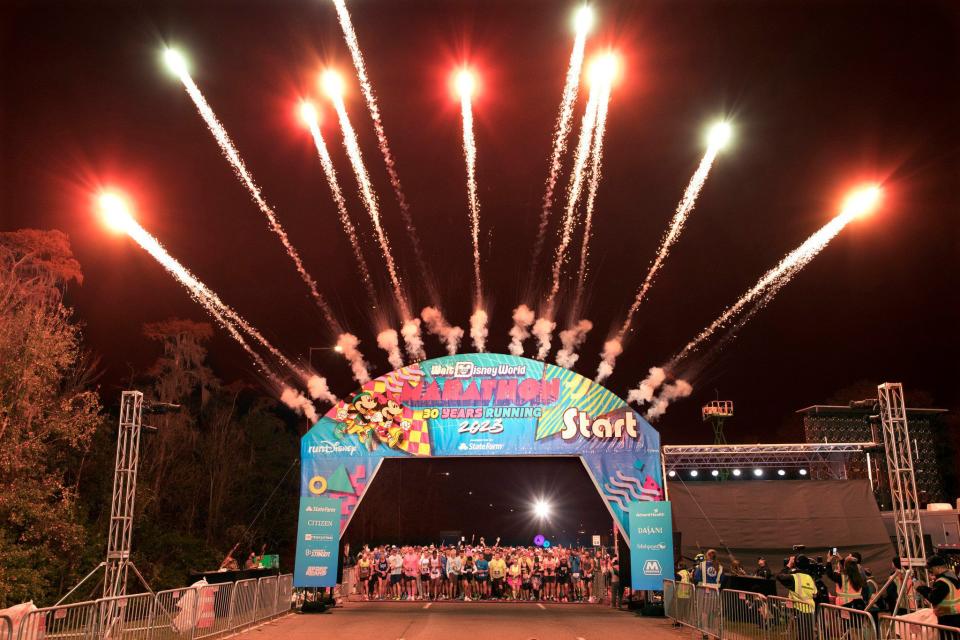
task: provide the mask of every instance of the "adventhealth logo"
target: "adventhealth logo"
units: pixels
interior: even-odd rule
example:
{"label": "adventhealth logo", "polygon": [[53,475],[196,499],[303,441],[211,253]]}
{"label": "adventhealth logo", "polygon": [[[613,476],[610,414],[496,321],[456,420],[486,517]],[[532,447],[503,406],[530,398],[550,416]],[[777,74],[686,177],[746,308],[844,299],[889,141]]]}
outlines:
{"label": "adventhealth logo", "polygon": [[661,575],[662,572],[660,563],[656,560],[645,560],[643,567],[643,571],[644,575],[652,576],[657,575]]}

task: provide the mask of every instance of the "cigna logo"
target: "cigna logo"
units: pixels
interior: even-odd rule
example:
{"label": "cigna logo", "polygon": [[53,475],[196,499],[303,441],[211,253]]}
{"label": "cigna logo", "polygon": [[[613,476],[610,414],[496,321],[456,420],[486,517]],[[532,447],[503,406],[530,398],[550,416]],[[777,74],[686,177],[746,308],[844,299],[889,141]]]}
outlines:
{"label": "cigna logo", "polygon": [[584,412],[574,407],[569,407],[562,413],[563,425],[561,436],[563,440],[571,440],[579,435],[583,438],[588,439],[594,438],[601,439],[620,439],[625,435],[634,439],[638,438],[638,434],[636,417],[631,410],[625,410],[623,416],[617,419],[599,418],[593,420]]}

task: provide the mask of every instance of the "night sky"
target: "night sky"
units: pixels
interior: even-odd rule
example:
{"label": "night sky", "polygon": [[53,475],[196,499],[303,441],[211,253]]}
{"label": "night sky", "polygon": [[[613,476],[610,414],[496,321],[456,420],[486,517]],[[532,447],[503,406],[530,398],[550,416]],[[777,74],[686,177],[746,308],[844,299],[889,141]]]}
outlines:
{"label": "night sky", "polygon": [[[727,429],[730,441],[792,440],[802,437],[792,413],[862,379],[896,381],[931,392],[938,406],[960,405],[954,370],[958,357],[958,115],[960,111],[960,20],[952,2],[676,2],[596,2],[596,25],[587,54],[613,47],[624,65],[611,102],[592,248],[592,270],[585,316],[596,322],[576,369],[592,378],[606,333],[627,309],[703,148],[703,127],[722,116],[736,126],[735,145],[719,158],[689,224],[638,315],[632,338],[608,386],[623,396],[652,366],[664,362],[790,250],[832,217],[846,189],[863,179],[883,181],[886,193],[882,211],[851,225],[703,370],[692,397],[673,407],[658,425],[665,443],[704,442],[712,437],[699,418],[699,405],[718,396],[736,401],[737,416]],[[164,44],[176,44],[312,272],[377,373],[389,368],[377,347],[355,268],[309,136],[295,117],[300,97],[315,96],[348,204],[385,300],[385,270],[350,173],[333,113],[315,83],[321,69],[334,65],[349,79],[347,103],[382,204],[383,218],[408,283],[420,281],[332,6],[322,0],[191,2],[23,2],[6,5],[2,26],[0,126],[0,229],[59,228],[69,234],[86,279],[66,296],[85,325],[86,345],[103,358],[103,390],[110,395],[157,356],[139,327],[170,316],[206,319],[177,283],[130,240],[107,233],[91,213],[91,195],[104,185],[126,189],[136,202],[137,217],[166,247],[288,354],[307,359],[309,347],[330,347],[334,340],[260,212],[230,170],[185,92],[159,61]],[[572,2],[410,2],[354,0],[349,4],[401,177],[450,321],[466,328],[471,307],[471,259],[458,104],[448,87],[451,71],[466,61],[481,74],[475,105],[484,271],[491,315],[490,350],[505,351],[511,311],[521,299],[545,180],[551,137],[572,39]],[[215,370],[224,378],[257,379],[245,354],[221,331],[210,345]],[[353,388],[346,363],[330,350],[311,358],[339,396]],[[444,353],[436,338],[426,337],[430,357]],[[421,287],[413,285],[415,308],[427,304]]]}

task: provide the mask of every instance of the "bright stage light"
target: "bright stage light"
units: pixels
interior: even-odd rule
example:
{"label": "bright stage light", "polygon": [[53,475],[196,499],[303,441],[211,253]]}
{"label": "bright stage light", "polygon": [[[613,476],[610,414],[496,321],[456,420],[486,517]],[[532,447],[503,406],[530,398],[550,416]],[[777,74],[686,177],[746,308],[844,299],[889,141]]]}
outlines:
{"label": "bright stage light", "polygon": [[668,473],[668,476],[672,478],[676,476],[676,471],[672,470],[671,469]]}
{"label": "bright stage light", "polygon": [[574,19],[574,24],[577,34],[586,33],[592,26],[594,17],[592,8],[588,5],[584,5],[575,12]]}
{"label": "bright stage light", "polygon": [[470,70],[460,70],[455,77],[455,86],[457,93],[460,97],[469,97],[474,94],[476,86],[475,76]]}
{"label": "bright stage light", "polygon": [[100,212],[107,226],[112,230],[118,232],[126,232],[132,219],[128,203],[122,195],[114,192],[103,192],[98,196],[97,201]]}
{"label": "bright stage light", "polygon": [[719,471],[715,469],[711,471],[711,475],[714,477],[718,477],[719,475]]}
{"label": "bright stage light", "polygon": [[802,476],[806,476],[807,474],[807,470],[805,469],[801,469],[800,468],[799,473]]}
{"label": "bright stage light", "polygon": [[758,468],[753,470],[753,475],[757,477],[762,477],[764,472],[763,471],[763,470]]}
{"label": "bright stage light", "polygon": [[733,475],[737,477],[741,476],[741,472],[742,473],[740,469],[734,469],[732,473],[733,473]]}
{"label": "bright stage light", "polygon": [[882,189],[877,185],[868,185],[856,189],[849,194],[844,202],[843,209],[843,213],[855,217],[861,217],[870,214],[876,207],[882,195]]}
{"label": "bright stage light", "polygon": [[534,503],[533,508],[534,514],[537,518],[544,519],[549,517],[551,512],[551,508],[550,504],[542,500],[538,500]]}
{"label": "bright stage light", "polygon": [[696,470],[691,470],[690,473],[690,477],[696,478],[698,475],[698,471]]}
{"label": "bright stage light", "polygon": [[318,113],[314,104],[308,101],[301,101],[299,110],[300,116],[303,122],[309,126],[317,123],[319,118]]}
{"label": "bright stage light", "polygon": [[178,76],[186,74],[188,71],[188,67],[186,59],[178,50],[171,48],[167,48],[163,54],[164,61],[169,70]]}
{"label": "bright stage light", "polygon": [[338,98],[342,96],[344,92],[344,83],[340,74],[332,70],[323,71],[321,78],[321,84],[324,91],[330,98]]}
{"label": "bright stage light", "polygon": [[588,78],[591,85],[602,83],[611,83],[616,78],[619,66],[619,61],[617,56],[611,52],[597,57],[592,61],[588,71]]}
{"label": "bright stage light", "polygon": [[707,137],[708,145],[718,150],[722,149],[728,145],[732,137],[732,128],[729,123],[721,121],[712,125],[708,131]]}
{"label": "bright stage light", "polygon": [[786,474],[786,473],[783,469],[779,469],[777,472],[777,475],[781,477],[785,476]]}

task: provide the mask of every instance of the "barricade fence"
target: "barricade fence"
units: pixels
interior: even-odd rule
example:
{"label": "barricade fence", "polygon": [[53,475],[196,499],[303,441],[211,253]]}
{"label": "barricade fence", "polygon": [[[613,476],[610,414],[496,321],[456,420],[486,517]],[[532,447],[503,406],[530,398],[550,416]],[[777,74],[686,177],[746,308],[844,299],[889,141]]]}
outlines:
{"label": "barricade fence", "polygon": [[867,612],[826,604],[817,605],[799,600],[734,590],[720,590],[714,587],[664,580],[663,596],[665,615],[677,624],[689,627],[708,637],[722,640],[960,640],[960,628],[916,622],[886,615],[879,616],[881,634],[873,616]]}
{"label": "barricade fence", "polygon": [[98,640],[108,638],[112,640],[197,640],[222,636],[291,611],[293,589],[292,573],[278,576],[215,584],[130,595],[38,609],[26,614],[16,625],[7,616],[0,616],[0,640]]}

